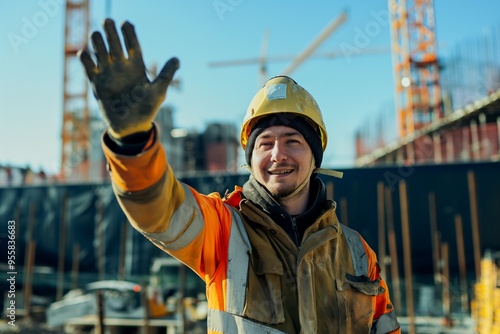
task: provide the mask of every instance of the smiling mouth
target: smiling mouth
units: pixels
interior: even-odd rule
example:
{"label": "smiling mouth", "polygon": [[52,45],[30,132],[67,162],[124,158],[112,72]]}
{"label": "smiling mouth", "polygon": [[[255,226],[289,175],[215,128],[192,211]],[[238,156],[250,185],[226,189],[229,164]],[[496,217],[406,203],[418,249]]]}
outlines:
{"label": "smiling mouth", "polygon": [[272,171],[268,171],[268,174],[273,175],[280,175],[289,174],[293,172],[295,170],[291,169],[286,169],[288,170]]}

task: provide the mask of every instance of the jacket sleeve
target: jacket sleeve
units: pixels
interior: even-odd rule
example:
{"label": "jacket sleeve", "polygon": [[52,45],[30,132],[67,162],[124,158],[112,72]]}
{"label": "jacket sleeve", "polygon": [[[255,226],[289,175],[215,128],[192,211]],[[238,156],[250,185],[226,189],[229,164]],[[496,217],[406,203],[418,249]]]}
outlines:
{"label": "jacket sleeve", "polygon": [[369,276],[370,280],[380,280],[380,284],[384,291],[383,293],[376,296],[373,301],[375,310],[373,324],[371,333],[375,333],[377,334],[381,333],[400,334],[401,332],[400,325],[397,320],[393,305],[390,299],[388,286],[384,280],[380,277],[380,268],[378,264],[375,252],[372,250],[363,238],[361,238],[367,255]]}
{"label": "jacket sleeve", "polygon": [[187,185],[177,180],[167,161],[166,153],[157,139],[144,151],[134,156],[116,154],[106,143],[106,139],[102,141],[103,150],[108,162],[114,192],[120,205],[132,226],[157,246],[186,264],[208,283],[217,271],[225,271],[220,266],[226,266],[228,240],[231,224],[231,210],[223,204],[219,194],[202,195]]}

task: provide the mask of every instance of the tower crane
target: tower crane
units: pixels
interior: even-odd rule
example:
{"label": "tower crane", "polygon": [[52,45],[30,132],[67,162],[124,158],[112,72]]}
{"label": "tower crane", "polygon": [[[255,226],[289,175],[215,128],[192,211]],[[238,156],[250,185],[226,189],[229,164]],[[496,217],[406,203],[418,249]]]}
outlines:
{"label": "tower crane", "polygon": [[61,179],[66,180],[73,179],[77,176],[80,180],[88,180],[89,175],[90,123],[88,97],[88,83],[83,71],[79,70],[81,66],[77,54],[78,50],[86,48],[89,31],[89,0],[67,0],[65,13],[64,68],[63,98],[62,145],[61,170]]}
{"label": "tower crane", "polygon": [[391,21],[391,41],[394,71],[395,91],[395,104],[398,117],[398,124],[399,136],[403,137],[411,134],[415,131],[436,120],[442,118],[441,95],[439,81],[439,68],[436,42],[433,0],[388,0]]}
{"label": "tower crane", "polygon": [[[64,62],[63,107],[63,118],[61,135],[62,139],[61,168],[60,175],[61,181],[88,181],[91,176],[91,169],[95,168],[95,164],[100,165],[100,161],[93,161],[98,158],[91,158],[91,147],[92,136],[88,97],[89,85],[77,55],[78,51],[87,47],[90,25],[89,0],[66,0],[65,19]],[[105,5],[106,16],[111,17],[111,0],[106,0]],[[176,78],[172,83],[173,87],[180,88],[180,81]],[[156,76],[155,63],[148,72]]]}
{"label": "tower crane", "polygon": [[[233,60],[211,62],[207,65],[211,67],[215,67],[230,66],[252,64],[259,64],[260,82],[267,80],[267,63],[271,61],[288,61],[292,60],[292,62],[282,73],[282,75],[290,75],[297,68],[308,58],[312,56],[318,56],[320,55],[313,55],[317,48],[336,30],[346,21],[348,16],[346,10],[340,15],[330,22],[308,47],[297,56],[277,56],[267,57],[267,47],[269,35],[268,31],[265,32],[260,57],[247,59]],[[327,53],[320,56],[334,58],[341,53]]]}
{"label": "tower crane", "polygon": [[341,25],[347,20],[347,13],[343,12],[340,16],[331,22],[313,41],[306,49],[294,58],[292,62],[282,73],[282,75],[289,75],[303,63],[307,58],[311,56],[320,45]]}

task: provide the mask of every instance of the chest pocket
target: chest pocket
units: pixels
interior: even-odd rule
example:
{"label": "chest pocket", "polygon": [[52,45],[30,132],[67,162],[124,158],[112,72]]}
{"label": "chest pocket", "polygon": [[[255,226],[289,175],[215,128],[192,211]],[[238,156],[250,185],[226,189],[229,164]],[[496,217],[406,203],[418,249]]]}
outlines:
{"label": "chest pocket", "polygon": [[380,286],[380,280],[376,280],[370,281],[368,277],[364,275],[360,276],[354,276],[349,274],[345,274],[345,279],[336,279],[336,287],[338,292],[344,296],[340,299],[344,305],[340,305],[342,310],[344,310],[347,322],[353,328],[365,328],[369,331],[373,318],[374,313],[373,302],[373,297],[380,294],[384,293],[385,289]]}
{"label": "chest pocket", "polygon": [[248,274],[246,304],[242,314],[249,318],[268,324],[276,324],[285,322],[282,298],[282,290],[281,283],[283,275],[283,265],[272,249],[259,249],[258,256],[251,258],[250,263],[251,267]]}

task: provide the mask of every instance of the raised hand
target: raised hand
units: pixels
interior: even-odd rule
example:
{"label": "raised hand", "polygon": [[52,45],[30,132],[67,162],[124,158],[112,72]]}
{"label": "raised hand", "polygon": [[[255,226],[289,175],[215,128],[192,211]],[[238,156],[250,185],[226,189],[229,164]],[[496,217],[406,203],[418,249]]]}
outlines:
{"label": "raised hand", "polygon": [[79,56],[91,83],[96,97],[99,103],[103,117],[108,127],[108,132],[116,138],[121,138],[130,134],[150,130],[154,119],[166,95],[166,91],[175,73],[179,67],[179,60],[175,57],[168,60],[158,75],[152,82],[148,79],[139,42],[132,24],[127,21],[123,23],[121,28],[128,57],[125,55],[113,20],[107,18],[104,23],[104,28],[109,48],[107,49],[101,33],[97,32],[92,32],[91,39],[97,61],[97,65],[91,57],[88,50],[80,50]]}

